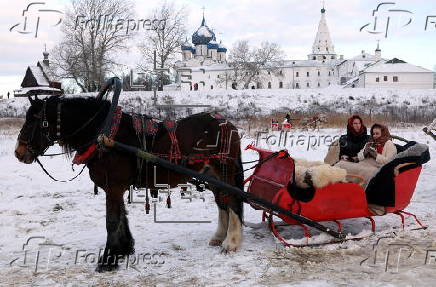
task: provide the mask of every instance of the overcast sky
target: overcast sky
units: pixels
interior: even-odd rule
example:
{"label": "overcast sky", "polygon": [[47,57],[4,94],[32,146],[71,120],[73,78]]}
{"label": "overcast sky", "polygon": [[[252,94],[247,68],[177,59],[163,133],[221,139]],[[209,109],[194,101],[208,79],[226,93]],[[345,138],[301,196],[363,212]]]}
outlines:
{"label": "overcast sky", "polygon": [[[436,9],[435,0],[409,0],[385,1],[363,0],[326,0],[326,17],[336,53],[348,58],[358,55],[362,50],[373,53],[378,39],[382,50],[382,57],[387,58],[397,57],[410,63],[431,69],[436,65],[436,27]],[[218,41],[222,40],[229,49],[236,40],[249,40],[254,46],[265,40],[279,43],[286,54],[286,59],[306,59],[311,50],[320,17],[322,1],[316,0],[237,0],[214,0],[208,1],[192,0],[174,0],[176,6],[185,6],[190,14],[187,22],[189,38],[200,24],[204,5],[207,25],[215,31]],[[61,36],[59,26],[54,26],[62,15],[55,12],[35,12],[28,14],[27,29],[28,34],[18,33],[23,30],[21,25],[9,30],[16,24],[23,22],[22,12],[31,1],[20,0],[8,1],[2,0],[3,4],[0,13],[0,95],[5,95],[7,91],[19,88],[23,76],[28,65],[33,65],[42,58],[42,52],[46,43],[48,51],[58,42]],[[157,0],[136,1],[135,18],[145,19],[152,8],[162,2]],[[45,5],[34,6],[40,9],[65,10],[66,0],[37,0]],[[133,46],[127,55],[120,56],[119,62],[133,67],[138,60],[136,50]],[[383,5],[378,13],[378,26],[374,29],[374,18],[372,14],[377,5],[384,2],[395,2],[395,5]],[[390,20],[388,35],[369,33],[385,31],[388,16]],[[40,18],[37,38],[35,38],[36,19],[39,14]],[[406,10],[388,12],[388,9]],[[370,25],[360,31],[361,27],[370,23]],[[435,16],[429,18],[426,31],[427,16]],[[136,36],[141,38],[141,30]]]}

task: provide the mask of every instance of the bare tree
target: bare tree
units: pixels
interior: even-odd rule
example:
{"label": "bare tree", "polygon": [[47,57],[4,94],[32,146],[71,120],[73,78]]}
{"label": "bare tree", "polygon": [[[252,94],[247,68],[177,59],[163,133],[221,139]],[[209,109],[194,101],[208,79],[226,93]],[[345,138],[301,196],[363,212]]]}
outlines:
{"label": "bare tree", "polygon": [[98,90],[108,73],[114,69],[118,64],[115,59],[119,51],[127,48],[127,40],[133,35],[128,33],[127,26],[131,23],[127,21],[133,17],[133,4],[128,0],[74,0],[66,12],[62,24],[61,30],[63,34],[62,40],[53,50],[52,62],[58,77],[73,79],[83,92],[89,92]]}
{"label": "bare tree", "polygon": [[[229,57],[229,64],[232,68],[233,72],[231,77],[233,82],[243,86],[244,88],[248,88],[250,83],[255,82],[261,82],[272,75],[279,76],[280,74],[280,68],[283,64],[284,54],[277,43],[263,42],[260,47],[250,47],[248,41],[237,41],[231,50]],[[223,75],[222,79],[227,79],[225,75]]]}
{"label": "bare tree", "polygon": [[[144,59],[143,63],[139,65],[139,69],[145,72],[153,73],[154,64],[154,51],[156,51],[156,68],[168,68],[173,64],[176,59],[176,54],[180,51],[180,47],[186,36],[187,32],[185,24],[187,20],[187,13],[185,8],[176,8],[172,2],[169,3],[165,1],[157,8],[153,10],[150,16],[151,19],[159,19],[161,23],[158,28],[148,31],[144,42],[139,47]],[[159,74],[157,78],[161,81],[169,81],[168,75]]]}

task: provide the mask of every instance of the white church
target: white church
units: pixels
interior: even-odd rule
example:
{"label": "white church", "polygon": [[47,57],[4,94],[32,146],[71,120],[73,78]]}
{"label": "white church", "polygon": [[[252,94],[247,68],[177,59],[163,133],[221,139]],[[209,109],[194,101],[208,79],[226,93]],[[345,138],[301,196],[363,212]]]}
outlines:
{"label": "white church", "polygon": [[[261,81],[250,83],[249,88],[254,89],[303,89],[324,88],[334,85],[340,85],[345,88],[398,88],[421,89],[432,89],[434,85],[434,75],[433,71],[407,63],[397,59],[387,60],[382,58],[379,44],[373,55],[362,51],[360,55],[349,59],[337,55],[329,31],[326,20],[326,9],[322,8],[318,29],[312,49],[307,60],[285,60],[277,75],[270,74],[266,69]],[[182,60],[175,63],[175,69],[177,70],[176,85],[178,89],[185,90],[242,89],[241,85],[231,81],[232,68],[227,61],[227,49],[222,43],[218,43],[214,32],[207,26],[204,16],[200,26],[192,36],[192,44],[187,41],[182,45]]]}

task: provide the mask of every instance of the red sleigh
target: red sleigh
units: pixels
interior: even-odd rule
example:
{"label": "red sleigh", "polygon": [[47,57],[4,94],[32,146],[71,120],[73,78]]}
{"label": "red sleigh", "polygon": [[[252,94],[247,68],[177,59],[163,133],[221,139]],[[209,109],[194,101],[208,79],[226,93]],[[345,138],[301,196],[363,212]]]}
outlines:
{"label": "red sleigh", "polygon": [[[309,200],[299,200],[292,190],[292,186],[294,171],[294,160],[289,156],[283,156],[283,151],[280,156],[272,157],[273,152],[249,145],[246,149],[251,149],[259,152],[259,163],[253,173],[245,182],[249,183],[248,192],[294,213],[318,222],[332,221],[336,223],[338,232],[342,231],[341,219],[365,217],[371,221],[372,230],[374,233],[376,225],[371,213],[369,213],[366,192],[360,184],[352,183],[336,183],[317,189]],[[403,211],[409,204],[415,190],[416,184],[422,168],[421,164],[419,162],[402,164],[398,174],[394,176],[395,194],[395,206],[386,208],[386,214],[391,213],[399,215],[404,229],[405,214],[414,217],[417,223],[421,228],[425,228],[414,214]],[[268,219],[269,226],[275,237],[288,246],[303,246],[307,244],[291,244],[281,236],[273,219],[272,212],[256,204],[250,204],[256,209],[263,209],[262,220]],[[292,225],[298,225],[302,227],[306,238],[312,237],[306,226],[282,214],[277,215],[286,223]]]}
{"label": "red sleigh", "polygon": [[283,123],[281,124],[276,121],[272,120],[271,123],[271,130],[274,131],[290,131],[293,127],[291,123]]}

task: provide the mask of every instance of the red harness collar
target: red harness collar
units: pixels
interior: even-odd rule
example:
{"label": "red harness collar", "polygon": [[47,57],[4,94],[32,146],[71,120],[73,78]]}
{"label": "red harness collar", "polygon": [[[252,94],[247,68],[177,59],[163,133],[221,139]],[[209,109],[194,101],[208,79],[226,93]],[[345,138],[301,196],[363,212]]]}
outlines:
{"label": "red harness collar", "polygon": [[[76,153],[76,154],[73,160],[73,164],[79,165],[82,164],[86,164],[88,160],[89,160],[96,150],[97,149],[97,145],[95,143],[90,146],[89,146],[85,152],[81,153]],[[122,116],[122,107],[118,106],[115,112],[114,112],[112,124],[109,135],[109,138],[114,139],[118,131],[119,126]]]}

